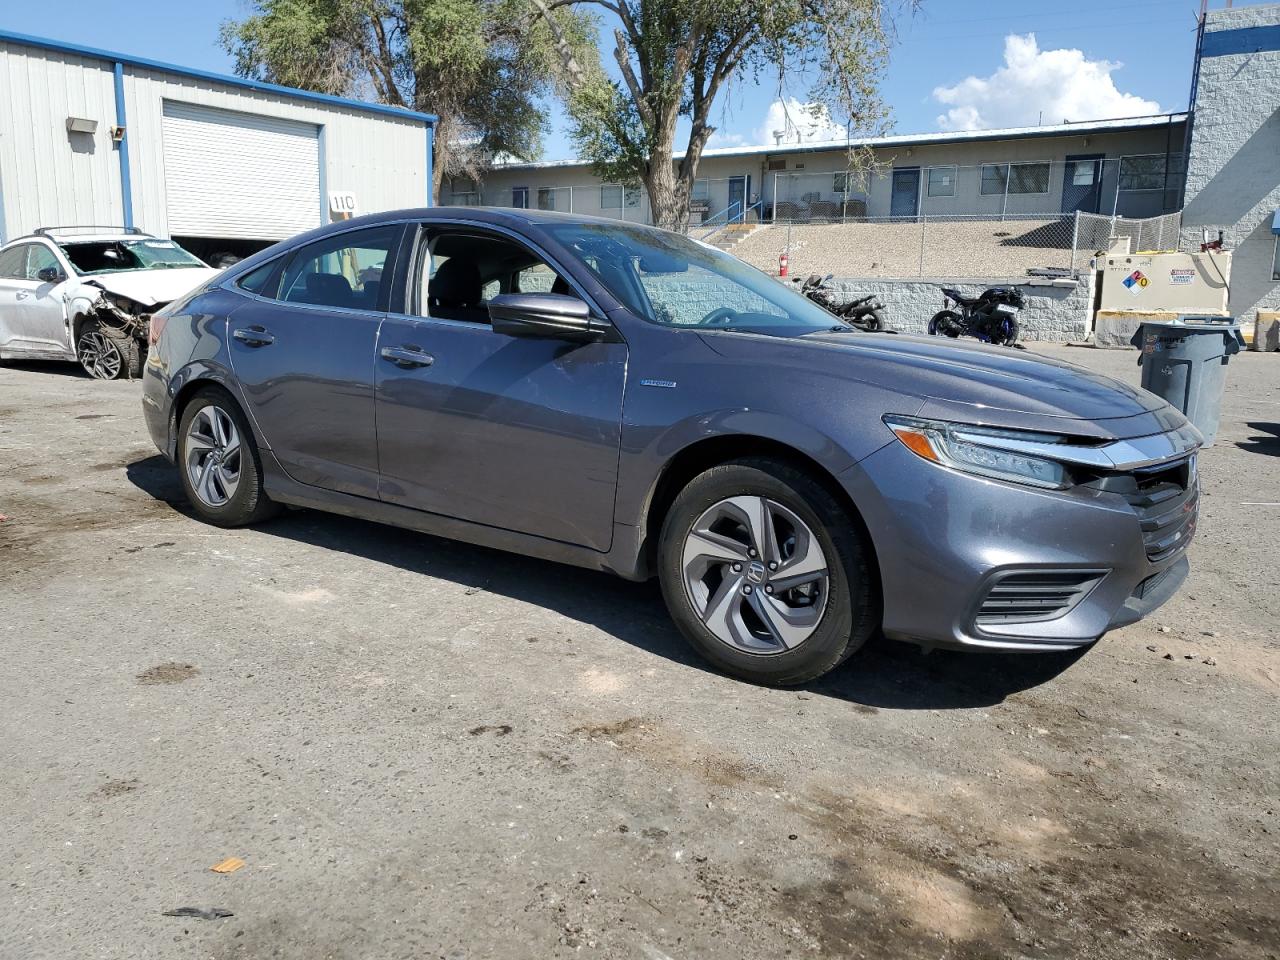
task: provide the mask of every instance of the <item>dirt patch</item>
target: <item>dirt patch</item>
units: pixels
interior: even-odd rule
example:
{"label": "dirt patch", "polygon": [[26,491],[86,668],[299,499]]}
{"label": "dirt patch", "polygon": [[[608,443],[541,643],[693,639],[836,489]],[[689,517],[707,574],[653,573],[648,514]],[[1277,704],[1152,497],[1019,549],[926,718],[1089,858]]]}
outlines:
{"label": "dirt patch", "polygon": [[138,683],[145,685],[172,684],[181,683],[198,675],[199,670],[195,665],[170,662],[151,667],[137,675]]}
{"label": "dirt patch", "polygon": [[479,736],[490,732],[494,733],[496,737],[502,737],[512,733],[513,727],[509,724],[500,724],[498,725],[483,725],[471,728],[468,732],[470,736]]}
{"label": "dirt patch", "polygon": [[135,778],[131,779],[111,779],[88,795],[91,801],[103,801],[135,792],[141,785],[140,779]]}
{"label": "dirt patch", "polygon": [[573,728],[571,734],[585,737],[589,739],[613,739],[639,730],[644,727],[644,722],[641,718],[634,717],[610,723],[595,725],[584,725]]}

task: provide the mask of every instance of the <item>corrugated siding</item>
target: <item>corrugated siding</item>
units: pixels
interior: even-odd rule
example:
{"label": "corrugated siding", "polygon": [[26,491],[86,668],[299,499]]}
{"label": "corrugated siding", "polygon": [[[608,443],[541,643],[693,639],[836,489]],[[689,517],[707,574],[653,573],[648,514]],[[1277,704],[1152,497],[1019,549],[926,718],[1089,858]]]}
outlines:
{"label": "corrugated siding", "polygon": [[170,233],[179,236],[207,236],[279,240],[321,224],[318,128],[312,124],[168,101],[163,105],[163,152]]}
{"label": "corrugated siding", "polygon": [[[64,224],[122,224],[118,162],[109,132],[115,121],[111,64],[0,43],[0,179],[3,185],[5,239],[26,233],[38,226]],[[71,115],[99,121],[94,135],[67,133],[65,120]]]}
{"label": "corrugated siding", "polygon": [[[136,223],[148,231],[167,235],[172,232],[168,223],[163,152],[163,105],[166,100],[315,125],[321,128],[323,163],[322,187],[327,191],[350,191],[356,193],[360,214],[425,204],[425,130],[422,123],[338,108],[324,108],[270,94],[211,83],[207,81],[126,67],[125,90],[131,131],[136,134],[131,147],[131,165]],[[324,197],[316,196],[316,217],[320,218]]]}
{"label": "corrugated siding", "polygon": [[[118,157],[109,135],[115,120],[112,62],[0,42],[0,180],[6,237],[18,236],[44,224],[98,223],[120,224],[123,220]],[[200,79],[125,66],[125,87],[135,224],[162,236],[169,233],[163,153],[163,104],[166,99],[311,124],[321,128],[323,163],[321,181],[326,190],[355,192],[361,214],[425,204],[426,133],[422,122],[321,105]],[[74,143],[65,130],[67,115],[98,120],[98,131],[85,143]],[[319,220],[325,199],[315,196],[316,216]]]}

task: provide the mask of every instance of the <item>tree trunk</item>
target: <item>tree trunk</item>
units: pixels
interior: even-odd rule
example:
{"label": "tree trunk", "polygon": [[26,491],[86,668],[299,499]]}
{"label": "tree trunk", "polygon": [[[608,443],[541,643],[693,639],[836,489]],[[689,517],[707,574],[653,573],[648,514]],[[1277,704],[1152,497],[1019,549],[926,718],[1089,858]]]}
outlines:
{"label": "tree trunk", "polygon": [[651,156],[644,182],[648,194],[654,224],[661,228],[683,233],[687,231],[689,220],[689,197],[687,188],[677,178],[670,155],[659,151]]}

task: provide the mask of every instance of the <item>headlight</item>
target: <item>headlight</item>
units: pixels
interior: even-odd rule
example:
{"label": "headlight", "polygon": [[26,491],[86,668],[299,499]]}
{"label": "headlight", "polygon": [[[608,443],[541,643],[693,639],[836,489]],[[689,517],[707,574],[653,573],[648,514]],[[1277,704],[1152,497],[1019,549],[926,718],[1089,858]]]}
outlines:
{"label": "headlight", "polygon": [[884,416],[884,422],[907,448],[924,459],[967,473],[1049,489],[1064,489],[1071,485],[1071,480],[1062,464],[1053,460],[1016,452],[983,443],[984,438],[1013,439],[1032,443],[1049,444],[1062,442],[1063,438],[1054,435],[1023,431],[1012,431],[896,416]]}

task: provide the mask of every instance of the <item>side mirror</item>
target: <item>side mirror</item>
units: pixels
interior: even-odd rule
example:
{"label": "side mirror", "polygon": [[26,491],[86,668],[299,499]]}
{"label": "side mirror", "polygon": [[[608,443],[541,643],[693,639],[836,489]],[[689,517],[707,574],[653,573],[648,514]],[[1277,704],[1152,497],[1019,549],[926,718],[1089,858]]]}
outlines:
{"label": "side mirror", "polygon": [[602,339],[608,330],[607,325],[592,319],[588,304],[576,297],[557,294],[536,292],[497,295],[487,303],[492,327],[496,332],[515,337],[539,338],[585,342]]}
{"label": "side mirror", "polygon": [[59,283],[65,278],[61,271],[56,267],[47,267],[40,269],[37,273],[37,278],[41,281],[47,283]]}

